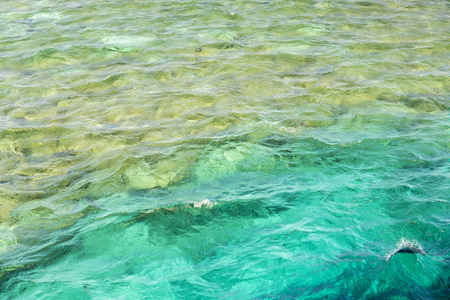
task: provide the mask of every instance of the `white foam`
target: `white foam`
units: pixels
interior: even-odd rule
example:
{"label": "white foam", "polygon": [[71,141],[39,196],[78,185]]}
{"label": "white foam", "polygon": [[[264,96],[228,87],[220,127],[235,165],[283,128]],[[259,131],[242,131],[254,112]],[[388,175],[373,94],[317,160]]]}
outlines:
{"label": "white foam", "polygon": [[212,202],[208,199],[204,199],[204,200],[197,202],[193,202],[193,206],[197,208],[205,207],[208,208],[212,208],[215,204],[216,206],[216,202]]}

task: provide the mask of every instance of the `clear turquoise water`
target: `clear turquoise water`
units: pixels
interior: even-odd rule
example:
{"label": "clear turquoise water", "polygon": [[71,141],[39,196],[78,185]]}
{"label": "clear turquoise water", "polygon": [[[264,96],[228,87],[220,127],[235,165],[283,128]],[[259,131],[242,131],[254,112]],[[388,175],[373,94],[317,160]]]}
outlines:
{"label": "clear turquoise water", "polygon": [[[0,299],[445,299],[450,292],[450,212],[449,39],[448,24],[450,12],[448,1],[191,1],[3,1],[0,17]],[[402,253],[391,256],[399,248],[412,244],[422,249],[427,255]]]}

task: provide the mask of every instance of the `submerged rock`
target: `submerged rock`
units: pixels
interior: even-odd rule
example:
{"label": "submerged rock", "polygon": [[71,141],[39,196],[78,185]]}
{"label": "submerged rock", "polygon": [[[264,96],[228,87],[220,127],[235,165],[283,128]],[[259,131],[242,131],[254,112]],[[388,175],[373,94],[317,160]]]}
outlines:
{"label": "submerged rock", "polygon": [[433,98],[423,95],[400,95],[383,93],[377,96],[377,100],[382,101],[386,101],[395,103],[398,102],[402,103],[408,107],[417,110],[427,112],[431,112],[448,109],[445,105],[439,102],[438,99]]}
{"label": "submerged rock", "polygon": [[150,43],[155,40],[156,36],[152,34],[146,34],[145,36],[133,35],[113,35],[107,36],[102,39],[102,42],[107,45],[120,47],[125,48],[130,48],[137,47],[139,48],[147,46]]}

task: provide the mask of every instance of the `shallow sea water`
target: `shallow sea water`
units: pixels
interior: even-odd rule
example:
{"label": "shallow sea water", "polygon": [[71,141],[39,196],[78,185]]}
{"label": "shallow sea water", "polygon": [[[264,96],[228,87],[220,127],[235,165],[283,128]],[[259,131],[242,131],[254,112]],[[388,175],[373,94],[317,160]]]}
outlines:
{"label": "shallow sea water", "polygon": [[[445,299],[450,293],[450,158],[449,2],[416,0],[322,1],[134,1],[5,0],[0,13],[0,299]],[[426,254],[393,253],[408,244],[422,249]]]}

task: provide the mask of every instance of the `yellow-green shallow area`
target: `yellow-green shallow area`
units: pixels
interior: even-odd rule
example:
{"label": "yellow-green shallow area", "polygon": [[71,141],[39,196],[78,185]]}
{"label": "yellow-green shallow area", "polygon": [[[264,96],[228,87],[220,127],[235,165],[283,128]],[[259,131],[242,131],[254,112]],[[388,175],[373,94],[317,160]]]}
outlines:
{"label": "yellow-green shallow area", "polygon": [[445,299],[450,293],[450,59],[450,2],[417,0],[322,1],[318,0],[229,1],[47,0],[39,1],[3,0],[0,11],[0,299]]}

